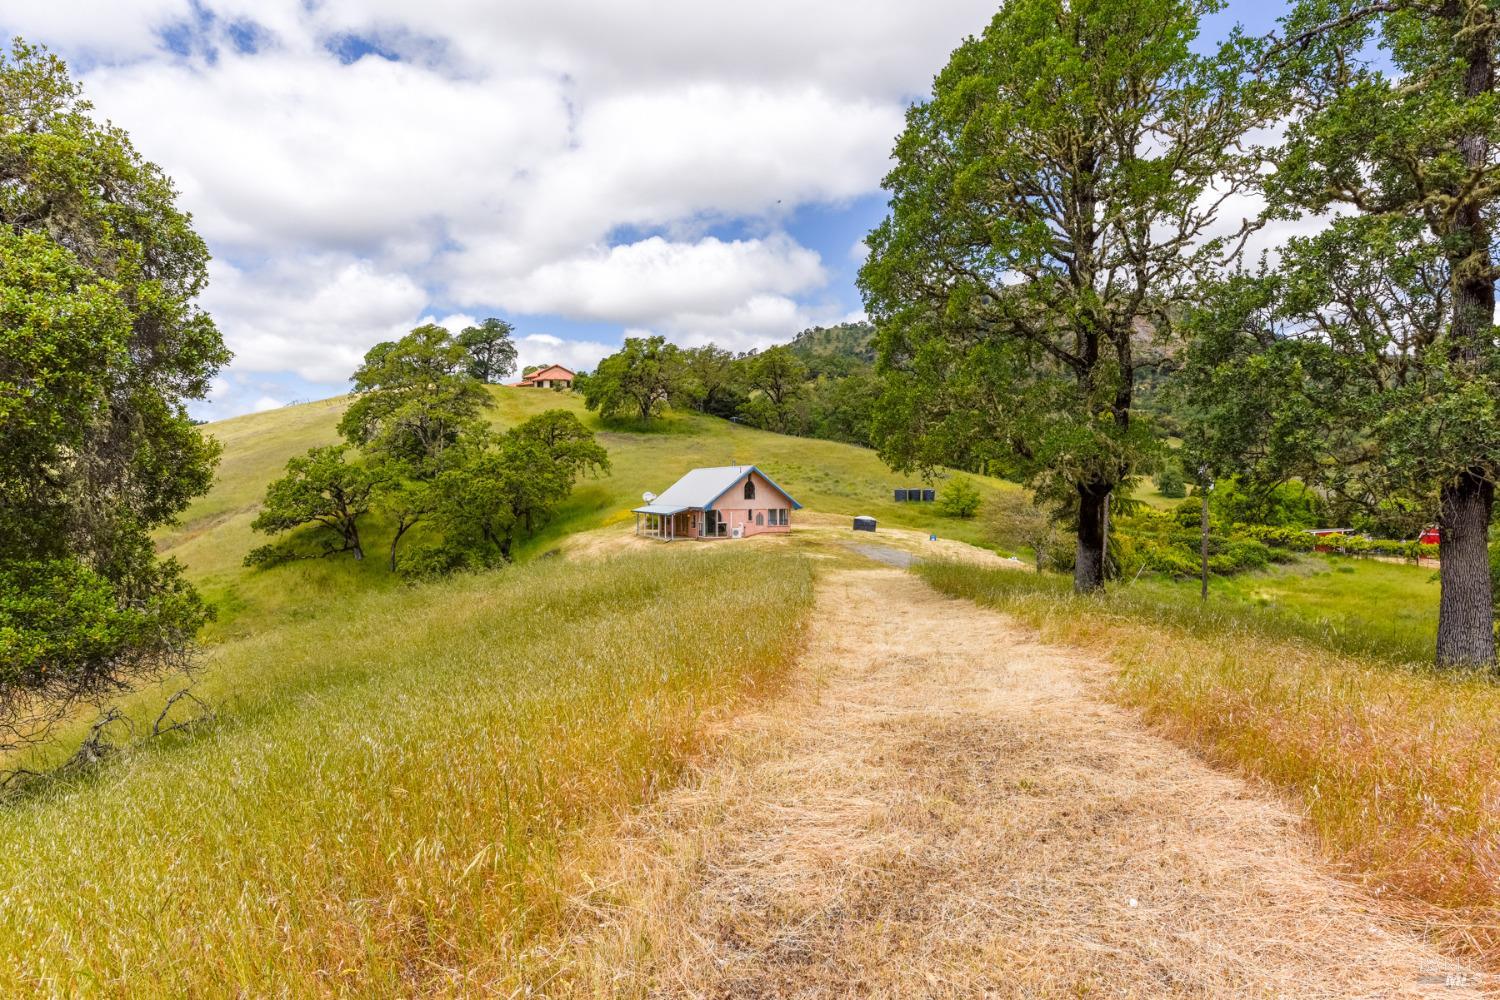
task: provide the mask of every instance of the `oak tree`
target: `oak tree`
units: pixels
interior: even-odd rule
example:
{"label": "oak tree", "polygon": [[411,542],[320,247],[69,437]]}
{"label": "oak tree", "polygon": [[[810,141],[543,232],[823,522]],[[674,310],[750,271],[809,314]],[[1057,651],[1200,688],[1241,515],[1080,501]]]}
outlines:
{"label": "oak tree", "polygon": [[[254,531],[278,535],[310,524],[321,528],[312,535],[317,543],[316,556],[350,552],[357,561],[363,559],[364,554],[359,532],[359,520],[369,512],[379,481],[372,469],[348,461],[348,445],[316,447],[288,461],[285,475],[268,486],[261,509],[250,525]],[[295,557],[298,553],[286,544],[256,548],[245,559],[248,566]]]}
{"label": "oak tree", "polygon": [[874,431],[882,456],[898,467],[1012,467],[1077,521],[1075,585],[1082,592],[1103,587],[1106,509],[1113,493],[1142,467],[1154,444],[1135,411],[1135,386],[1154,343],[1172,335],[1176,307],[1201,276],[1222,265],[1238,248],[1236,220],[1220,220],[1225,205],[1255,182],[1256,157],[1243,143],[1259,112],[1244,44],[1237,35],[1212,57],[1194,53],[1200,15],[1219,6],[1207,0],[1010,0],[981,35],[965,40],[936,79],[931,98],[911,108],[886,181],[891,215],[866,239],[871,251],[860,278],[868,311],[878,328],[878,357],[886,388]]}
{"label": "oak tree", "polygon": [[711,344],[684,350],[682,354],[687,374],[691,384],[691,397],[694,405],[700,411],[723,417],[732,416],[743,401],[742,376],[739,363],[731,352]]}
{"label": "oak tree", "polygon": [[627,338],[620,351],[601,360],[594,371],[580,381],[586,407],[607,417],[627,412],[647,424],[673,401],[688,396],[691,386],[688,371],[680,349],[659,335],[645,338]]}
{"label": "oak tree", "polygon": [[174,561],[158,558],[151,534],[209,488],[219,450],[190,420],[183,402],[205,397],[211,378],[229,358],[217,328],[196,302],[207,282],[208,250],[181,209],[171,180],[135,150],[125,132],[96,118],[60,59],[18,40],[0,56],[0,747],[37,736],[81,699],[95,700],[190,663],[191,641],[208,612]]}
{"label": "oak tree", "polygon": [[787,345],[778,345],[759,352],[746,359],[748,385],[760,395],[752,398],[745,409],[757,426],[785,433],[794,430],[794,409],[805,393],[808,367]]}
{"label": "oak tree", "polygon": [[476,326],[465,327],[458,336],[458,342],[468,353],[468,372],[476,380],[483,383],[498,383],[509,377],[515,370],[517,358],[517,347],[511,337],[515,330],[511,323],[492,317],[484,320]]}
{"label": "oak tree", "polygon": [[461,434],[475,423],[483,409],[494,405],[485,387],[470,374],[470,352],[443,327],[431,324],[416,328],[398,341],[380,343],[371,349],[353,376],[356,397],[341,419],[339,430],[346,440],[379,456],[409,463],[419,475],[441,461],[443,451],[455,443]]}
{"label": "oak tree", "polygon": [[1301,0],[1285,21],[1265,64],[1286,102],[1289,125],[1267,188],[1274,215],[1288,219],[1333,214],[1321,233],[1289,242],[1275,270],[1224,282],[1197,318],[1204,331],[1191,373],[1205,451],[1254,477],[1271,481],[1296,476],[1389,523],[1412,531],[1433,520],[1440,526],[1441,590],[1436,660],[1445,666],[1495,662],[1493,602],[1486,543],[1500,461],[1500,342],[1496,326],[1495,216],[1500,204],[1500,109],[1496,65],[1500,44],[1500,11],[1491,0]]}
{"label": "oak tree", "polygon": [[555,410],[542,413],[491,439],[466,442],[462,459],[433,479],[431,519],[442,541],[425,549],[417,563],[422,571],[432,573],[463,567],[478,568],[512,561],[516,543],[529,535],[550,512],[571,493],[578,478],[609,469],[608,454],[570,412]]}

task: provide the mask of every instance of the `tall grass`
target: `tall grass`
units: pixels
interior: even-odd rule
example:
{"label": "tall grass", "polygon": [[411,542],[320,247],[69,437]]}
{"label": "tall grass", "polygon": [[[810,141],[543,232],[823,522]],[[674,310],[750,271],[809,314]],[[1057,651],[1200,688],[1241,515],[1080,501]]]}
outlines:
{"label": "tall grass", "polygon": [[[1257,619],[1280,629],[1288,619],[1301,619],[1304,636],[1354,654],[1417,663],[1431,658],[1435,645],[1440,585],[1434,568],[1334,555],[1307,554],[1290,563],[1212,580],[1210,602],[1246,605],[1264,611]],[[1155,602],[1198,607],[1198,580],[1143,579],[1129,587],[1128,597],[1148,596]]]}
{"label": "tall grass", "polygon": [[1500,963],[1500,784],[1493,764],[1500,753],[1500,688],[1486,676],[1441,674],[1403,660],[1413,651],[1387,640],[1319,630],[1316,623],[1262,611],[1123,593],[1102,598],[1075,598],[1060,581],[965,564],[927,563],[917,570],[941,591],[1004,610],[1038,629],[1042,639],[1099,651],[1117,668],[1110,682],[1121,700],[1140,709],[1147,719],[1214,760],[1275,784],[1295,796],[1330,855],[1393,896],[1414,904],[1452,942]]}
{"label": "tall grass", "polygon": [[570,837],[604,821],[668,781],[701,737],[706,718],[749,691],[772,683],[798,647],[811,602],[809,562],[794,555],[728,550],[659,552],[585,566],[550,562],[418,588],[343,597],[315,618],[220,647],[211,684],[243,679],[211,728],[133,751],[96,774],[8,807],[0,828],[0,975],[7,995],[385,995],[472,990],[525,976],[519,961],[528,941],[559,914],[559,857]]}

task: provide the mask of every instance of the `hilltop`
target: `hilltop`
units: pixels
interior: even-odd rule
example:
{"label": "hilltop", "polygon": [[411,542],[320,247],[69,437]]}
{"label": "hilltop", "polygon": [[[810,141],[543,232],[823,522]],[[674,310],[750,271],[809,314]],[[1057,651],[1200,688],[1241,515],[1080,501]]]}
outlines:
{"label": "hilltop", "polygon": [[[985,522],[942,518],[932,504],[895,503],[893,489],[920,483],[920,478],[890,472],[872,450],[838,442],[776,434],[699,413],[674,411],[645,428],[631,423],[604,421],[584,408],[581,398],[571,393],[493,386],[489,388],[496,405],[487,415],[496,429],[504,429],[550,408],[568,409],[594,431],[611,456],[612,470],[600,478],[583,480],[545,528],[518,550],[520,563],[552,549],[567,534],[632,520],[631,511],[646,490],[660,491],[692,467],[752,463],[764,468],[811,512],[846,515],[867,514],[886,524],[923,530],[965,542],[993,547],[1006,541],[990,536]],[[347,396],[213,422],[204,429],[225,448],[213,489],[186,512],[178,526],[159,535],[160,549],[184,562],[192,578],[220,609],[220,618],[208,634],[215,636],[245,616],[293,611],[295,595],[309,588],[347,587],[357,579],[361,586],[384,587],[394,583],[375,558],[358,565],[349,559],[328,559],[250,571],[240,565],[246,553],[266,539],[249,530],[267,483],[279,476],[288,458],[338,439],[336,425],[349,400]],[[986,499],[1023,504],[1027,495],[1021,487],[995,478],[973,476]],[[372,517],[371,550],[379,548],[385,527]]]}
{"label": "hilltop", "polygon": [[828,327],[814,327],[801,331],[787,344],[793,352],[810,364],[827,357],[844,358],[868,364],[875,361],[874,327],[869,322],[847,322]]}

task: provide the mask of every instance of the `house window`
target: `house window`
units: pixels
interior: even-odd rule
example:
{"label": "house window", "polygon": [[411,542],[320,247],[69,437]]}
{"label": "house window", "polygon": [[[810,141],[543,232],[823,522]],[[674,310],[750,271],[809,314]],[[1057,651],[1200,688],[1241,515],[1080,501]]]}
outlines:
{"label": "house window", "polygon": [[755,499],[755,485],[752,478],[747,478],[745,483],[744,492],[744,499],[749,500]]}
{"label": "house window", "polygon": [[764,519],[764,514],[757,512],[755,516],[755,521],[757,526],[764,526],[765,522]]}

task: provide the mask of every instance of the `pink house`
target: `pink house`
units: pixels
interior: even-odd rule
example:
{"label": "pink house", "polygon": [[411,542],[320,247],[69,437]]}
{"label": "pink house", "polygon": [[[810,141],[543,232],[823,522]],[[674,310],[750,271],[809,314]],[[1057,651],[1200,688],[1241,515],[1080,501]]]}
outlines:
{"label": "pink house", "polygon": [[647,494],[647,504],[635,509],[637,534],[669,541],[684,538],[737,538],[764,533],[786,533],[789,529],[790,511],[802,506],[755,466],[731,466],[693,469],[658,497]]}
{"label": "pink house", "polygon": [[519,382],[510,384],[515,387],[527,387],[571,389],[576,376],[574,372],[560,365],[549,364],[523,377]]}

